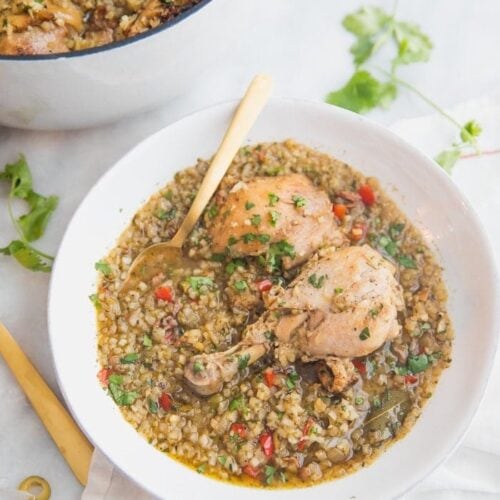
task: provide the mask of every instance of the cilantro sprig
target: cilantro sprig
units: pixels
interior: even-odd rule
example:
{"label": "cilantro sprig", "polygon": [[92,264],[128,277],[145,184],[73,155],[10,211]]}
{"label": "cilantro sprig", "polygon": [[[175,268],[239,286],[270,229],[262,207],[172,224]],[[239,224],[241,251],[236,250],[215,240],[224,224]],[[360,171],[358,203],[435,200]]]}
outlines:
{"label": "cilantro sprig", "polygon": [[[25,157],[21,155],[17,162],[5,166],[4,171],[0,173],[0,181],[10,182],[10,189],[7,201],[9,216],[19,238],[10,242],[7,246],[0,248],[0,253],[7,256],[11,256],[24,267],[33,271],[50,272],[54,258],[32,246],[31,242],[38,240],[43,234],[52,215],[58,204],[58,197],[54,196],[46,197],[34,191],[32,176]],[[14,199],[23,200],[30,210],[18,217],[14,216],[13,203]]]}
{"label": "cilantro sprig", "polygon": [[[464,150],[472,148],[478,153],[477,140],[483,130],[477,121],[470,120],[463,124],[459,122],[411,84],[398,77],[397,72],[401,66],[428,61],[433,47],[432,40],[421,30],[418,25],[397,19],[394,13],[390,14],[377,6],[365,6],[343,18],[342,26],[357,38],[350,49],[355,67],[355,72],[343,87],[326,95],[326,102],[360,113],[366,113],[378,107],[387,108],[396,98],[400,88],[405,88],[416,95],[439,113],[459,130],[459,139],[453,143],[451,147],[439,153],[434,160],[449,174]],[[378,67],[372,67],[383,75],[385,79],[378,79],[366,67],[375,54],[390,43],[393,47],[393,55],[388,70]]]}

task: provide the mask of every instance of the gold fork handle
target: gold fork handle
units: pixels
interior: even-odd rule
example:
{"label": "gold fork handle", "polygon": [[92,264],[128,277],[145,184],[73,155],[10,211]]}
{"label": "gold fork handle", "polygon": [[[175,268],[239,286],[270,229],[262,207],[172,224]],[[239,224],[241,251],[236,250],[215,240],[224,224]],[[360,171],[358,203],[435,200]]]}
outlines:
{"label": "gold fork handle", "polygon": [[93,449],[91,444],[77,426],[72,418],[43,379],[5,327],[0,322],[0,352],[22,389],[76,477],[82,485],[86,485]]}
{"label": "gold fork handle", "polygon": [[190,233],[214,193],[241,145],[269,98],[273,84],[272,79],[265,75],[257,75],[250,84],[234,115],[223,139],[208,169],[189,211],[177,232],[170,242],[171,246],[181,248],[186,238]]}

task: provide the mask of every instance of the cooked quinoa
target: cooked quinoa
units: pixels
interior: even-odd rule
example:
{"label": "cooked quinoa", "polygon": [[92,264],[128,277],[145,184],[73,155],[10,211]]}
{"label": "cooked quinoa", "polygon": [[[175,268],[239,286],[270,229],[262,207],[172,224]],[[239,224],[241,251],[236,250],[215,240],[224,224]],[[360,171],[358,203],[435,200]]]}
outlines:
{"label": "cooked quinoa", "polygon": [[[174,180],[151,197],[136,214],[112,251],[95,266],[101,272],[96,293],[92,297],[98,314],[98,379],[123,412],[123,416],[152,445],[203,474],[246,485],[270,487],[297,487],[344,476],[367,464],[410,429],[431,396],[441,373],[450,363],[453,333],[446,309],[447,295],[439,265],[421,235],[381,189],[376,179],[366,178],[345,163],[291,141],[241,148],[204,214],[184,245],[185,254],[195,261],[194,267],[169,269],[119,296],[118,292],[136,255],[147,246],[172,238],[190,206],[209,163],[203,159],[176,174]],[[249,181],[257,176],[277,176],[301,172],[327,193],[332,203],[332,212],[349,245],[369,244],[396,266],[398,279],[403,288],[405,310],[397,315],[403,333],[366,357],[353,359],[358,380],[341,394],[330,394],[317,380],[309,362],[288,362],[278,346],[250,367],[243,362],[238,373],[221,391],[204,399],[187,388],[183,377],[185,365],[194,354],[220,352],[239,342],[245,326],[254,322],[264,311],[263,295],[272,287],[285,287],[300,271],[304,264],[289,270],[266,267],[258,257],[236,258],[212,253],[208,230],[228,192],[239,182]]]}
{"label": "cooked quinoa", "polygon": [[131,37],[156,27],[171,19],[200,2],[200,0],[0,0],[0,54],[15,55],[62,53],[96,47]]}

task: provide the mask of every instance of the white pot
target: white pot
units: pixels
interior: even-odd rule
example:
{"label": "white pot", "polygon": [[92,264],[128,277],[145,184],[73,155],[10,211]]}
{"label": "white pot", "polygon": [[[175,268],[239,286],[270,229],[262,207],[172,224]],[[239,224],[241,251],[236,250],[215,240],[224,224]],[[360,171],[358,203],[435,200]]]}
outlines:
{"label": "white pot", "polygon": [[229,0],[202,0],[197,6],[171,21],[136,38],[94,49],[61,55],[31,56],[0,56],[0,124],[23,129],[70,129],[87,127],[114,121],[126,116],[148,110],[181,94],[190,86],[199,81],[215,62],[220,61],[227,51],[234,49],[228,37],[233,31],[238,31],[237,25],[223,22],[231,12],[237,10],[236,2]]}

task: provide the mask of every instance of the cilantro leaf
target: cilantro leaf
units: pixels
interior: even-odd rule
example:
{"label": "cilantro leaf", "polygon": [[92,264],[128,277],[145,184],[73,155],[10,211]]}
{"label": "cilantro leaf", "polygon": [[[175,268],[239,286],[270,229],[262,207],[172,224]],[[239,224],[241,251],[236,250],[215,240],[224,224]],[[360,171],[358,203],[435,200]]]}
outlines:
{"label": "cilantro leaf", "polygon": [[51,272],[51,264],[47,262],[48,259],[38,251],[27,244],[19,240],[14,240],[6,247],[0,249],[1,254],[14,257],[17,261],[20,264],[24,267],[33,271],[47,272]]}
{"label": "cilantro leaf", "polygon": [[448,173],[450,174],[454,166],[460,157],[460,150],[457,148],[449,149],[441,152],[435,157],[435,161]]}
{"label": "cilantro leaf", "polygon": [[26,240],[30,242],[37,240],[43,235],[52,214],[57,207],[58,203],[58,197],[54,196],[45,197],[33,191],[30,191],[25,198],[24,198],[30,207],[31,211],[24,215],[23,215],[18,219],[19,225]]}
{"label": "cilantro leaf", "polygon": [[433,46],[428,36],[423,33],[417,25],[405,22],[397,22],[394,26],[393,34],[398,46],[398,53],[392,65],[409,64],[417,62],[424,62],[429,60],[430,54]]}
{"label": "cilantro leaf", "polygon": [[106,276],[110,276],[112,274],[112,270],[108,263],[107,263],[103,261],[97,261],[94,266],[96,270],[101,272],[102,274]]}
{"label": "cilantro leaf", "polygon": [[386,27],[391,18],[383,9],[373,6],[364,6],[354,13],[347,15],[342,22],[343,27],[348,31],[359,37],[373,36]]}
{"label": "cilantro leaf", "polygon": [[392,82],[386,83],[381,82],[375,78],[367,70],[357,70],[348,82],[340,90],[330,93],[326,98],[326,102],[333,104],[358,113],[365,113],[373,109],[378,106],[386,106],[397,96],[397,87]]}
{"label": "cilantro leaf", "polygon": [[361,37],[351,46],[350,51],[353,56],[353,60],[356,66],[359,66],[369,59],[373,52],[375,46],[375,42],[369,37]]}
{"label": "cilantro leaf", "polygon": [[32,190],[32,177],[25,158],[22,154],[16,163],[6,165],[4,172],[0,172],[0,180],[11,180],[11,185],[10,196],[25,199]]}
{"label": "cilantro leaf", "polygon": [[460,136],[463,142],[468,143],[474,143],[475,139],[480,135],[482,131],[482,127],[476,120],[471,120],[466,123],[462,127],[460,132]]}

